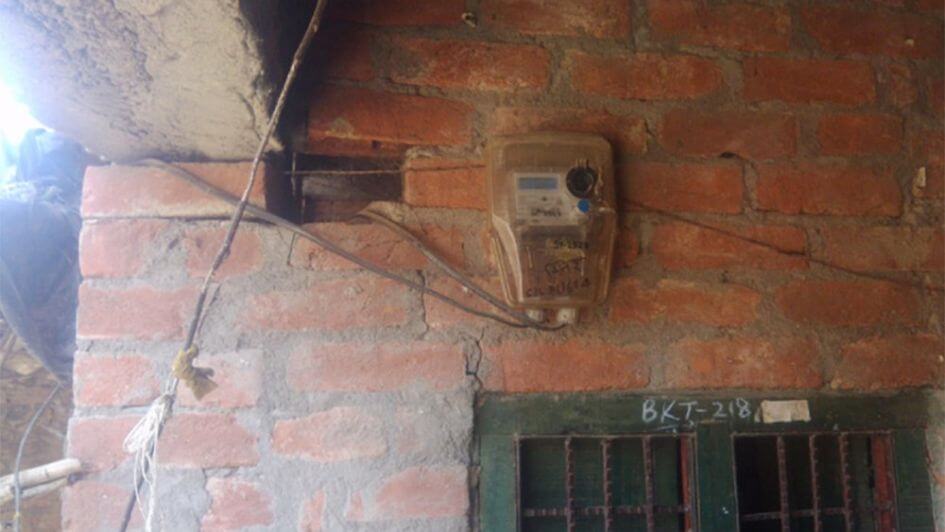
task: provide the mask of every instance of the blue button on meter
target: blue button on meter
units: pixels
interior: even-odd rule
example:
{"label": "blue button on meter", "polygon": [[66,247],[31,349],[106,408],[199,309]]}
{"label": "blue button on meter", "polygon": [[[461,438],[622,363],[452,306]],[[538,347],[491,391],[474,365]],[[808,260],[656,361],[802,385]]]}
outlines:
{"label": "blue button on meter", "polygon": [[580,199],[577,203],[577,207],[579,211],[583,213],[587,213],[590,209],[590,201],[586,199]]}

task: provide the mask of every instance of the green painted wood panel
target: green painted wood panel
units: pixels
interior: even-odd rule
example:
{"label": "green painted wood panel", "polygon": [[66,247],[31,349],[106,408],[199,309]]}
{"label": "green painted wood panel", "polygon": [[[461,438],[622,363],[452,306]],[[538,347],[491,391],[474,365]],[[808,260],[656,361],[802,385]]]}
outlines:
{"label": "green painted wood panel", "polygon": [[729,427],[723,424],[703,424],[698,427],[696,434],[696,471],[698,491],[698,510],[700,530],[704,532],[729,532],[737,530],[738,514],[736,501],[731,432]]}
{"label": "green painted wood panel", "polygon": [[[606,394],[575,394],[485,395],[478,414],[479,425],[476,430],[482,434],[624,434],[662,432],[691,432],[702,422],[724,423],[739,431],[748,432],[811,430],[833,431],[914,428],[924,426],[927,399],[921,393],[888,396],[819,396],[807,397],[812,418],[810,422],[769,424],[761,424],[758,410],[762,400],[791,399],[780,395],[758,396],[654,395]],[[739,416],[739,400],[748,403],[750,413],[747,417]]]}
{"label": "green painted wood panel", "polygon": [[935,530],[931,497],[931,489],[926,460],[926,446],[924,430],[901,430],[894,432],[894,455],[899,532],[914,532]]}
{"label": "green painted wood panel", "polygon": [[[895,461],[899,496],[901,530],[929,530],[931,516],[928,477],[924,469],[924,432],[927,398],[920,393],[879,396],[813,396],[748,394],[744,396],[722,396],[706,394],[654,395],[608,393],[604,394],[547,394],[513,395],[486,394],[480,399],[476,431],[479,438],[482,470],[480,481],[480,528],[486,532],[519,530],[518,511],[516,438],[520,435],[537,436],[560,435],[621,435],[683,432],[696,434],[695,486],[697,490],[698,522],[704,532],[737,530],[732,435],[783,432],[895,430]],[[757,413],[762,400],[794,399],[808,399],[812,418],[810,422],[761,424]],[[739,415],[747,403],[751,415]],[[614,493],[618,500],[624,498],[619,487]],[[915,461],[914,456],[922,456],[921,463]],[[614,465],[619,468],[621,464],[618,457]]]}
{"label": "green painted wood panel", "polygon": [[480,507],[480,531],[512,532],[517,530],[517,515],[516,508],[518,497],[516,486],[517,465],[515,440],[507,436],[483,435],[480,440],[480,466],[481,464],[479,501]]}

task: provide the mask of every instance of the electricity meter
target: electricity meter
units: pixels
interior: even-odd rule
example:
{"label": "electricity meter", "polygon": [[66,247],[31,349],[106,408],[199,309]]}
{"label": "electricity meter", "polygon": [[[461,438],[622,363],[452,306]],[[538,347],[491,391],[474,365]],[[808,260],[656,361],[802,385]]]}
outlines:
{"label": "electricity meter", "polygon": [[608,142],[600,136],[570,133],[536,133],[524,135],[496,137],[489,144],[487,157],[490,218],[493,226],[492,238],[506,300],[513,307],[524,310],[534,319],[544,319],[546,311],[556,310],[558,322],[576,322],[578,308],[601,303],[608,289],[616,224],[612,150]]}

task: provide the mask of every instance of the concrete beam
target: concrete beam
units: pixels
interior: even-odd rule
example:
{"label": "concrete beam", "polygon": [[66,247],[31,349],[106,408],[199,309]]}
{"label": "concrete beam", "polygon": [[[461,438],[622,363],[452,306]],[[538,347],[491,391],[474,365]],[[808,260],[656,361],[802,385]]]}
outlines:
{"label": "concrete beam", "polygon": [[249,159],[265,127],[272,88],[265,73],[267,59],[257,27],[275,28],[275,24],[253,24],[241,13],[239,0],[88,0],[80,3],[72,0],[12,0],[0,4],[0,75],[8,85],[22,89],[26,104],[41,122],[77,140],[93,152],[119,162],[150,156],[163,156],[178,159]]}

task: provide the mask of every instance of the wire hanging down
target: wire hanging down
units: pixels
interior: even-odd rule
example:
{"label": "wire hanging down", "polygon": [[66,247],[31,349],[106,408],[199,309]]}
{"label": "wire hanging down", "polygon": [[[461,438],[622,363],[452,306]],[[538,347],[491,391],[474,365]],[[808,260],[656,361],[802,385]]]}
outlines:
{"label": "wire hanging down", "polygon": [[20,440],[15,458],[13,475],[14,491],[14,532],[20,532],[21,528],[21,502],[23,494],[20,482],[20,478],[21,462],[25,447],[26,442],[39,418],[47,408],[61,388],[61,383],[57,382],[44,401],[36,411],[30,420]]}
{"label": "wire hanging down", "polygon": [[[286,102],[289,90],[297,76],[302,59],[320,25],[328,0],[318,0],[304,34],[294,54],[264,134],[257,148],[246,184],[230,220],[229,229],[205,277],[194,308],[184,345],[178,356],[189,353],[194,343],[211,283],[216,272],[228,254],[241,220],[249,202],[249,197],[254,185],[261,159],[277,126]],[[134,484],[134,493],[126,508],[121,530],[126,530],[143,485],[147,485],[149,502],[145,517],[145,531],[152,531],[156,498],[156,477],[157,443],[166,421],[171,416],[179,380],[173,371],[165,382],[163,392],[152,404],[149,411],[129,433],[124,443],[125,450],[135,455]]]}

